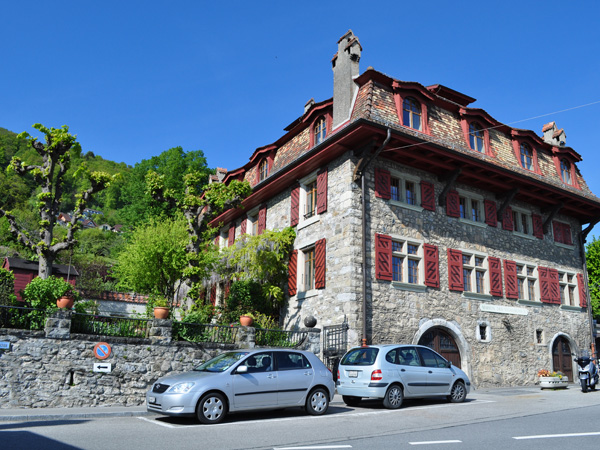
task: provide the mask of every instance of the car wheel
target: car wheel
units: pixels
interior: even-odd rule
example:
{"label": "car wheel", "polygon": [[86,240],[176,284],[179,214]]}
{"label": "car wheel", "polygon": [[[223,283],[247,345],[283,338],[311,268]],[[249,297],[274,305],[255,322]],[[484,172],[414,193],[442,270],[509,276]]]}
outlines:
{"label": "car wheel", "polygon": [[344,403],[349,406],[356,406],[360,403],[361,399],[361,397],[351,396],[342,396]]}
{"label": "car wheel", "polygon": [[197,418],[201,423],[208,424],[216,424],[221,422],[224,418],[227,411],[225,399],[220,393],[209,393],[202,397],[198,404],[196,411]]}
{"label": "car wheel", "polygon": [[464,383],[461,381],[457,381],[452,387],[450,395],[448,396],[448,400],[453,403],[460,403],[465,401],[467,393]]}
{"label": "car wheel", "polygon": [[313,415],[320,415],[324,414],[327,410],[329,405],[329,395],[325,390],[321,388],[317,388],[311,392],[307,398],[306,403],[306,410],[308,414]]}
{"label": "car wheel", "polygon": [[403,400],[403,393],[402,388],[398,385],[391,385],[388,389],[383,400],[383,407],[390,409],[397,409],[401,407]]}

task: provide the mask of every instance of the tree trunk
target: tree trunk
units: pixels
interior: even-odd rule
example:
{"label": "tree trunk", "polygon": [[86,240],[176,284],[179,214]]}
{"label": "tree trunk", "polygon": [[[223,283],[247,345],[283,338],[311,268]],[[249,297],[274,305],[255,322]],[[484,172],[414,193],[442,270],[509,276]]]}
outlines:
{"label": "tree trunk", "polygon": [[49,255],[45,255],[41,253],[39,255],[39,265],[38,276],[43,279],[45,279],[51,276],[52,272],[53,258]]}

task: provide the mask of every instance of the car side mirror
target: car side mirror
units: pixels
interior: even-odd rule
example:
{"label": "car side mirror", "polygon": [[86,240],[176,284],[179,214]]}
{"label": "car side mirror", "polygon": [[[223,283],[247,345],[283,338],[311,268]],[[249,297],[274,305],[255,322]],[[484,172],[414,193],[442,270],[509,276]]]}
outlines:
{"label": "car side mirror", "polygon": [[247,373],[248,371],[248,366],[244,365],[240,365],[236,370],[236,373],[242,374],[243,373]]}
{"label": "car side mirror", "polygon": [[447,368],[451,368],[452,364],[450,361],[446,361],[446,366]]}

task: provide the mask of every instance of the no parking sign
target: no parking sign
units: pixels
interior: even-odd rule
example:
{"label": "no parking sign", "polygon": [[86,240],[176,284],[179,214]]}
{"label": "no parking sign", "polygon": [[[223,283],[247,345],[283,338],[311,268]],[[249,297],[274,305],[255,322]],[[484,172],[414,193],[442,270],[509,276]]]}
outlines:
{"label": "no parking sign", "polygon": [[111,353],[111,348],[109,344],[105,342],[100,342],[95,345],[93,350],[94,354],[94,356],[98,359],[103,360],[109,357]]}

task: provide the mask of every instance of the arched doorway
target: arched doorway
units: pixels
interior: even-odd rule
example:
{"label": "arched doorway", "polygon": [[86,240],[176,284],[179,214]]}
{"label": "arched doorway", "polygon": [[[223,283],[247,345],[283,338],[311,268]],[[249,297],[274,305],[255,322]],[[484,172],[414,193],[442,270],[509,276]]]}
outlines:
{"label": "arched doorway", "polygon": [[568,339],[564,336],[560,336],[555,339],[552,349],[553,365],[553,370],[561,372],[568,377],[569,381],[573,381],[573,371],[572,369],[573,365],[570,345]]}
{"label": "arched doorway", "polygon": [[441,328],[430,328],[420,337],[418,344],[426,346],[436,351],[458,368],[461,368],[461,359],[459,350],[453,337]]}

